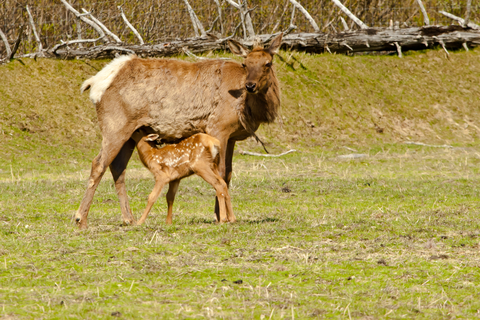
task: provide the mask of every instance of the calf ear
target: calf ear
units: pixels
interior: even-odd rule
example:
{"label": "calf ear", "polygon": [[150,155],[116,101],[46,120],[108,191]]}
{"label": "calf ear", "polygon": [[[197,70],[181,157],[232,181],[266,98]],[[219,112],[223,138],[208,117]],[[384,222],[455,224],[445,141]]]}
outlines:
{"label": "calf ear", "polygon": [[228,44],[230,49],[233,54],[241,56],[245,58],[248,55],[249,51],[243,45],[238,42],[234,40],[228,40]]}
{"label": "calf ear", "polygon": [[157,134],[149,134],[145,140],[146,141],[156,141],[159,137],[159,135]]}
{"label": "calf ear", "polygon": [[276,54],[278,54],[282,41],[283,33],[280,33],[278,36],[273,39],[268,49],[268,51],[272,56]]}

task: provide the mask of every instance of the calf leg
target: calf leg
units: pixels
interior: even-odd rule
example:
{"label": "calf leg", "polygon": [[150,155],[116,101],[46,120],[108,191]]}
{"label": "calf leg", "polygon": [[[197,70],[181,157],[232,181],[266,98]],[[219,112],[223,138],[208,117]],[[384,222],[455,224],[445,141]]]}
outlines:
{"label": "calf leg", "polygon": [[179,186],[180,180],[174,180],[169,183],[169,188],[168,192],[166,196],[168,208],[168,211],[166,220],[166,224],[172,224],[172,215],[174,199]]}
{"label": "calf leg", "polygon": [[124,225],[133,224],[135,220],[131,212],[128,201],[128,197],[125,186],[125,178],[126,168],[135,147],[135,143],[133,139],[129,139],[123,146],[120,151],[116,157],[110,165],[110,170],[112,174],[115,184],[115,186],[120,203],[123,220]]}
{"label": "calf leg", "polygon": [[[225,182],[220,175],[211,168],[212,167],[202,166],[201,168],[197,168],[196,173],[198,175],[215,188],[219,207],[219,218],[216,220],[221,223],[224,222],[228,222],[227,215],[227,206],[229,206],[229,211],[230,209],[233,216],[233,211],[231,205],[230,198],[228,192],[228,188]],[[226,203],[228,198],[228,205]]]}
{"label": "calf leg", "polygon": [[146,208],[143,214],[139,220],[138,219],[137,225],[141,225],[146,219],[154,203],[155,203],[159,196],[165,184],[165,180],[161,178],[157,177],[155,177],[156,181],[153,191],[151,193],[148,198],[148,203]]}

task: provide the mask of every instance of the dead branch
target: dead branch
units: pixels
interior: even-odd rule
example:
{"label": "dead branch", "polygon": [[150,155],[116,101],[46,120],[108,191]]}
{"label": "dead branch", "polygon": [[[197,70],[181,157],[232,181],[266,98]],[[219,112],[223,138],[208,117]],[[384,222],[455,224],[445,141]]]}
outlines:
{"label": "dead branch", "polygon": [[241,19],[244,33],[244,39],[248,38],[252,38],[255,37],[255,33],[253,27],[253,25],[248,11],[252,11],[247,8],[247,4],[246,0],[239,0],[239,4],[233,0],[226,0],[228,3],[238,9],[240,12]]}
{"label": "dead branch", "polygon": [[6,36],[0,28],[0,36],[2,39],[5,45],[6,51],[6,56],[9,57],[11,56],[11,49]]}
{"label": "dead branch", "polygon": [[118,36],[117,36],[112,32],[102,23],[97,19],[89,12],[83,8],[82,7],[82,11],[86,14],[90,16],[91,20],[97,24],[107,35],[114,39],[117,43],[121,43],[122,42]]}
{"label": "dead branch", "polygon": [[424,6],[422,2],[422,0],[416,0],[419,6],[423,16],[424,20],[424,25],[428,26],[429,24],[429,20],[428,15]]}
{"label": "dead branch", "polygon": [[340,17],[340,19],[344,28],[344,31],[349,31],[349,29],[348,25],[343,17]]}
{"label": "dead branch", "polygon": [[284,36],[290,33],[294,30],[297,29],[297,26],[293,23],[295,18],[295,11],[296,7],[292,4],[292,11],[291,16],[290,23],[288,27],[283,33]]}
{"label": "dead branch", "polygon": [[10,57],[9,55],[8,60],[10,60],[14,58],[15,54],[16,53],[18,49],[23,35],[24,25],[21,25],[19,30],[19,34],[17,39],[11,52]]}
{"label": "dead branch", "polygon": [[[80,18],[77,17],[76,20],[77,18],[77,23],[76,27],[77,31],[77,38],[78,40],[82,40],[81,29],[81,25],[80,20],[81,22]],[[83,47],[81,43],[78,44],[78,45],[80,48]]]}
{"label": "dead branch", "polygon": [[[188,56],[195,59],[200,60],[211,60],[210,58],[202,57],[196,55],[191,52],[191,51],[184,47],[183,49],[182,47],[183,52]],[[231,60],[230,58],[226,58],[220,57],[222,58],[217,58],[215,59],[226,60]]]}
{"label": "dead branch", "polygon": [[263,154],[254,152],[244,151],[239,151],[240,154],[243,155],[257,156],[266,157],[280,157],[290,153],[296,152],[298,150],[292,149],[291,149],[287,151],[279,154]]}
{"label": "dead branch", "polygon": [[[448,13],[444,11],[440,11],[438,12],[445,16],[458,22],[459,22],[460,25],[464,26],[465,24],[465,20],[459,17],[452,14]],[[468,22],[467,27],[477,30],[480,30],[480,26],[471,22]]]}
{"label": "dead branch", "polygon": [[224,28],[222,20],[222,13],[221,6],[219,0],[214,0],[215,4],[216,2],[218,13],[218,17],[220,24],[221,36],[225,35],[224,34]]}
{"label": "dead branch", "polygon": [[121,15],[122,17],[127,26],[128,26],[139,40],[140,44],[143,45],[144,43],[143,39],[139,33],[128,20],[124,13],[122,6],[118,6],[119,11],[120,9]]}
{"label": "dead branch", "polygon": [[[475,30],[457,25],[449,26],[430,26],[410,28],[402,28],[397,30],[385,28],[371,28],[333,34],[319,33],[292,33],[284,36],[283,44],[292,50],[314,53],[322,53],[326,51],[333,53],[376,51],[395,51],[395,41],[400,46],[403,52],[410,50],[423,50],[427,46],[443,45],[447,49],[458,49],[466,45],[473,47],[480,45],[480,32]],[[112,58],[120,52],[119,48],[128,52],[134,52],[141,57],[154,57],[175,55],[183,52],[184,46],[194,54],[215,50],[224,50],[228,39],[232,39],[242,24],[238,24],[231,36],[221,39],[211,36],[204,38],[193,38],[152,45],[136,45],[120,44],[116,46],[117,50],[113,50],[110,46],[102,45],[91,48],[60,48],[54,53],[47,49],[46,54],[52,57],[60,57],[65,59],[82,58],[96,59],[105,58]],[[268,41],[273,37],[269,34],[256,36],[262,44]],[[254,42],[250,39],[242,41],[244,45],[251,46]]]}
{"label": "dead branch", "polygon": [[[102,37],[100,37],[96,39],[86,39],[74,40],[65,42],[63,41],[59,44],[55,45],[51,50],[49,50],[51,53],[56,54],[56,51],[65,46],[67,46],[73,44],[89,43],[93,43],[101,40],[105,35]],[[80,47],[78,48],[82,48],[84,47]]]}
{"label": "dead branch", "polygon": [[37,44],[37,55],[41,57],[43,57],[44,56],[43,51],[43,46],[42,44],[39,36],[36,29],[32,14],[31,13],[27,4],[26,6],[26,10],[29,17],[29,21],[33,31]]}
{"label": "dead branch", "polygon": [[431,145],[419,142],[410,141],[406,141],[405,144],[411,145],[424,146],[428,147],[443,148],[453,148],[453,146],[449,145]]}
{"label": "dead branch", "polygon": [[320,32],[320,28],[318,26],[315,21],[304,7],[299,3],[295,0],[290,0],[291,3],[303,14],[310,23],[316,32]]}
{"label": "dead branch", "polygon": [[467,0],[466,10],[464,22],[463,26],[467,26],[469,22],[469,18],[471,9],[471,0]]}
{"label": "dead branch", "polygon": [[[194,28],[195,36],[198,37],[201,35],[203,37],[207,36],[206,35],[206,33],[202,24],[200,21],[192,8],[189,3],[188,0],[184,0],[184,2],[187,8],[187,10],[190,16]],[[199,33],[200,30],[200,35]]]}
{"label": "dead branch", "polygon": [[286,11],[288,7],[289,0],[286,0],[282,14],[277,22],[273,28],[271,32],[274,33],[275,31],[283,21],[284,16]]}
{"label": "dead branch", "polygon": [[96,24],[96,23],[85,17],[85,14],[81,14],[75,9],[65,0],[60,0],[65,6],[69,11],[70,11],[78,18],[89,25],[97,31],[102,39],[105,35],[104,31]]}
{"label": "dead branch", "polygon": [[233,38],[237,32],[239,28],[242,24],[241,21],[235,28],[232,34],[232,35],[229,36],[218,41],[221,43],[228,40]]}
{"label": "dead branch", "polygon": [[362,29],[366,29],[369,27],[359,19],[347,8],[338,0],[332,0],[336,6],[337,6],[351,19]]}
{"label": "dead branch", "polygon": [[395,44],[397,51],[399,59],[400,58],[402,58],[403,57],[401,47],[398,43],[398,42],[393,43]]}

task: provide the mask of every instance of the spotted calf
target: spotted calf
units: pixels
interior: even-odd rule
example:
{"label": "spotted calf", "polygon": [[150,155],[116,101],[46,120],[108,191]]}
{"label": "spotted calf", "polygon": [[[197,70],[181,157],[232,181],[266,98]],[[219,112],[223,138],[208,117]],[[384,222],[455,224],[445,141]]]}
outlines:
{"label": "spotted calf", "polygon": [[137,225],[142,224],[146,219],[152,207],[164,186],[169,182],[169,189],[167,195],[168,212],[166,221],[167,225],[172,223],[172,208],[176,192],[177,192],[180,180],[196,173],[215,188],[220,208],[220,222],[232,222],[236,221],[233,211],[227,185],[218,173],[218,167],[220,148],[220,142],[214,137],[202,133],[196,134],[176,144],[167,145],[161,148],[157,148],[155,141],[159,138],[159,134],[148,134],[141,129],[134,132],[132,137],[135,141],[140,158],[143,164],[151,171],[155,178],[155,186],[148,198],[148,204],[141,218],[138,220]]}

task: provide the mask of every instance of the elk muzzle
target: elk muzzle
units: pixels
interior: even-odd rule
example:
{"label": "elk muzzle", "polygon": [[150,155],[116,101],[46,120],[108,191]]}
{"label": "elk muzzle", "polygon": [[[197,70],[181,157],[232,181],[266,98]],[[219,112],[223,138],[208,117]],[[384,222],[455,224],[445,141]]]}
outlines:
{"label": "elk muzzle", "polygon": [[255,92],[257,85],[256,87],[256,83],[251,82],[247,82],[245,86],[248,92],[252,93]]}

